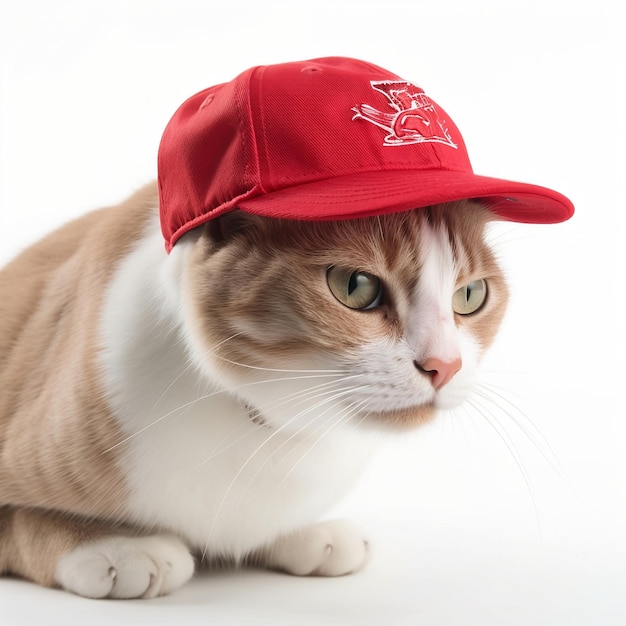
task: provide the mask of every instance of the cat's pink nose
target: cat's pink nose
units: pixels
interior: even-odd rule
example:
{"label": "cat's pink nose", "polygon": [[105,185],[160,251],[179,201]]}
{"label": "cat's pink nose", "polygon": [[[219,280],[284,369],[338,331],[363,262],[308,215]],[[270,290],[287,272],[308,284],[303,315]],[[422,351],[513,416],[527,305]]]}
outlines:
{"label": "cat's pink nose", "polygon": [[435,357],[428,357],[425,361],[418,365],[418,369],[424,373],[430,376],[433,387],[438,390],[447,384],[462,367],[462,359],[458,357],[450,361],[445,361]]}

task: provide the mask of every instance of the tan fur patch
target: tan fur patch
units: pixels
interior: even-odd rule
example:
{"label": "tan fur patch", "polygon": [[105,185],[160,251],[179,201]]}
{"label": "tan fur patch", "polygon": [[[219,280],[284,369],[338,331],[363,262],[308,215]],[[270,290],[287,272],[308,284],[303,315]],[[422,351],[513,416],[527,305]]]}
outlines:
{"label": "tan fur patch", "polygon": [[[469,203],[446,206],[343,222],[299,222],[283,220],[263,220],[249,215],[249,225],[239,228],[229,245],[215,251],[207,237],[197,242],[189,274],[204,329],[210,337],[223,339],[236,331],[232,321],[242,317],[253,321],[273,315],[279,327],[288,334],[285,323],[301,341],[328,342],[340,350],[360,343],[360,338],[344,332],[347,327],[353,330],[356,318],[363,333],[387,334],[390,329],[376,314],[361,314],[338,308],[325,288],[325,273],[330,265],[343,265],[378,275],[390,285],[390,297],[411,292],[419,278],[420,258],[418,231],[425,220],[444,225],[454,238],[460,265],[460,285],[480,276],[493,279],[501,296],[497,308],[502,308],[507,300],[504,280],[492,254],[483,241],[484,225],[491,216],[485,209]],[[318,332],[315,338],[299,336],[299,317],[310,322]],[[394,318],[394,302],[383,308],[382,317],[387,322]],[[481,339],[487,346],[492,337],[485,327],[477,325],[483,332]],[[281,302],[290,302],[297,311],[297,318],[281,306]],[[228,349],[235,349],[233,341],[228,343]],[[219,302],[212,296],[220,292]],[[264,350],[268,345],[261,340]]]}
{"label": "tan fur patch", "polygon": [[[325,222],[304,222],[262,219],[254,216],[232,214],[221,219],[228,221],[216,238],[219,227],[210,223],[195,245],[187,273],[196,321],[206,342],[204,350],[211,351],[218,345],[221,358],[252,367],[285,367],[305,354],[329,353],[340,359],[373,339],[399,340],[404,334],[403,321],[419,278],[422,261],[419,233],[426,223],[447,232],[459,271],[458,287],[478,278],[486,278],[490,283],[489,301],[479,315],[456,316],[457,324],[469,329],[484,349],[492,342],[506,306],[507,291],[504,279],[492,253],[484,243],[484,228],[493,215],[478,204],[467,201],[412,211],[347,221]],[[373,311],[355,311],[338,304],[327,288],[326,271],[334,265],[365,271],[380,277],[386,287],[384,304]],[[433,408],[424,406],[420,410],[390,413],[389,420],[398,423],[420,423],[430,417]]]}
{"label": "tan fur patch", "polygon": [[[0,300],[0,481],[0,507],[6,523],[10,510],[13,519],[17,507],[45,508],[84,516],[117,519],[123,509],[125,497],[124,479],[117,467],[115,454],[107,451],[122,439],[105,401],[96,360],[99,316],[104,291],[118,262],[131,249],[157,205],[156,185],[150,185],[121,205],[93,212],[64,226],[26,250],[0,271],[0,287],[7,296]],[[2,552],[19,537],[15,534],[7,536],[5,531],[19,527],[16,523],[3,528],[0,549],[0,569],[3,561]],[[31,523],[46,523],[46,514],[29,517]],[[45,569],[45,558],[38,566]]]}

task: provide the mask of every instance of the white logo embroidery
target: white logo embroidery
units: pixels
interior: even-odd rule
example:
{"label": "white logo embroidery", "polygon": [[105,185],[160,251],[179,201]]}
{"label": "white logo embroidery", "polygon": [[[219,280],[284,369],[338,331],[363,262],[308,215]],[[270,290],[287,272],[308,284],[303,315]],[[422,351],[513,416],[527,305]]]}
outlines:
{"label": "white logo embroidery", "polygon": [[352,108],[355,113],[352,119],[363,119],[383,129],[388,133],[384,139],[384,146],[395,146],[429,142],[445,144],[453,148],[457,148],[448,131],[438,116],[435,106],[422,89],[406,81],[386,81],[370,81],[372,88],[386,96],[396,113],[390,113],[382,112],[366,103]]}

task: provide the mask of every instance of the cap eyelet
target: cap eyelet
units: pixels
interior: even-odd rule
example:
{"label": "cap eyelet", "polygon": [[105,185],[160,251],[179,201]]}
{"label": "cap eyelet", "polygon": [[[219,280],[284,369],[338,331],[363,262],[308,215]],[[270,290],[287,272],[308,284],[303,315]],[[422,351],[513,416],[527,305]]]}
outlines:
{"label": "cap eyelet", "polygon": [[207,96],[200,106],[199,109],[201,110],[205,108],[211,104],[213,102],[214,98],[214,94],[210,93],[212,94],[207,95]]}

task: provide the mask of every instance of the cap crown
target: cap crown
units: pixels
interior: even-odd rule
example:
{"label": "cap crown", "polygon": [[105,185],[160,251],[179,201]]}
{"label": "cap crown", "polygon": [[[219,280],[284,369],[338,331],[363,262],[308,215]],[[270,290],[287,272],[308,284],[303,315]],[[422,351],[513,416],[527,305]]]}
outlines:
{"label": "cap crown", "polygon": [[200,223],[234,208],[239,201],[291,187],[362,172],[390,170],[443,169],[472,172],[461,134],[447,114],[418,87],[381,68],[366,62],[338,57],[322,59],[251,68],[230,82],[206,89],[187,100],[178,110],[164,132],[159,155],[161,203],[166,212],[175,206],[175,216],[170,211],[165,217],[166,238],[176,237]]}

